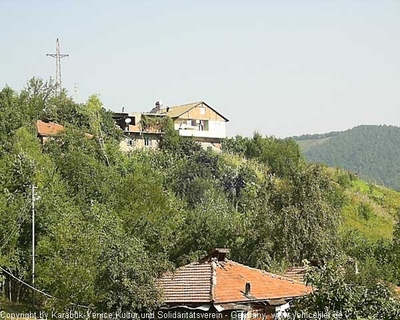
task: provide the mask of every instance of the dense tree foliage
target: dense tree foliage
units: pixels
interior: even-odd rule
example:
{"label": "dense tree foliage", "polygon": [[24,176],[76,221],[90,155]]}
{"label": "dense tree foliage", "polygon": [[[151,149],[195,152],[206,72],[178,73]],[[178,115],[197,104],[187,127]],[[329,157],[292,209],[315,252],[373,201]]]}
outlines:
{"label": "dense tree foliage", "polygon": [[395,293],[390,288],[379,282],[370,282],[358,281],[359,275],[355,272],[353,264],[339,256],[335,262],[331,262],[319,269],[314,267],[307,277],[307,282],[315,288],[313,293],[296,301],[293,308],[289,311],[294,315],[299,314],[312,315],[318,314],[325,319],[378,319],[387,320],[398,319],[400,316],[400,300],[396,299]]}
{"label": "dense tree foliage", "polygon": [[255,159],[262,163],[266,164],[269,168],[270,172],[278,176],[282,177],[300,168],[304,165],[304,161],[296,142],[292,139],[287,139],[283,140],[272,137],[267,138],[263,138],[259,133],[255,133],[251,139],[238,136],[235,138],[228,138],[223,141],[222,147],[225,152],[239,154],[249,159]]}
{"label": "dense tree foliage", "polygon": [[[320,144],[317,143],[319,138],[310,137],[315,140],[315,145],[304,151],[304,156],[311,162],[315,162],[324,163],[330,166],[340,167],[358,174],[362,177],[372,182],[400,190],[400,150],[398,146],[400,142],[400,128],[392,126],[383,126],[363,125],[334,135],[327,140]],[[295,139],[304,139],[304,135]]]}
{"label": "dense tree foliage", "polygon": [[[43,307],[61,309],[69,306],[84,305],[96,310],[128,311],[151,309],[162,303],[162,296],[155,283],[156,278],[167,270],[201,257],[214,247],[229,247],[233,259],[249,265],[271,270],[313,259],[331,260],[340,253],[358,261],[362,275],[357,281],[361,287],[364,280],[375,284],[382,280],[399,283],[398,228],[393,240],[372,246],[361,237],[340,233],[341,211],[345,202],[344,190],[349,183],[344,176],[334,175],[323,166],[306,164],[294,140],[282,140],[257,134],[250,138],[237,137],[224,141],[222,154],[204,150],[191,139],[181,137],[174,131],[170,122],[163,123],[165,134],[158,150],[138,150],[124,155],[119,149],[120,132],[97,96],[91,96],[85,104],[77,104],[63,92],[56,96],[52,85],[33,78],[23,91],[18,93],[7,87],[0,92],[0,240],[0,266],[19,278],[30,283],[32,274],[31,252],[31,191],[34,184],[38,197],[36,203],[36,286],[56,297],[52,299],[37,295],[37,303]],[[41,146],[34,125],[38,117],[63,124],[66,129]],[[31,292],[17,281],[11,281],[11,300],[29,300]],[[375,277],[371,277],[379,259],[386,259],[386,269]]]}

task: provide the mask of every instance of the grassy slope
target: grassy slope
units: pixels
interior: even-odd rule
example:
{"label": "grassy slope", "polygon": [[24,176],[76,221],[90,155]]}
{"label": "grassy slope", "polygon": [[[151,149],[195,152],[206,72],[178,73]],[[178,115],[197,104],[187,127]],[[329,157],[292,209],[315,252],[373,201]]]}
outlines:
{"label": "grassy slope", "polygon": [[317,139],[301,140],[297,141],[298,144],[300,148],[303,153],[306,152],[312,148],[312,147],[324,144],[326,142],[330,139],[332,139],[329,137],[327,138]]}
{"label": "grassy slope", "polygon": [[[392,237],[394,224],[399,217],[398,214],[400,206],[400,192],[399,192],[358,179],[354,179],[345,187],[345,193],[347,200],[342,213],[343,214],[344,222],[342,227],[343,231],[348,230],[357,230],[369,240],[374,241],[381,239],[391,239]],[[299,146],[303,153],[307,153],[313,147],[320,147],[333,138],[325,136],[308,139],[301,139],[297,140]],[[337,180],[339,175],[345,174],[345,170],[329,168],[333,179]],[[383,127],[373,126],[370,130],[379,128],[386,133],[398,129],[391,127]],[[347,132],[359,130],[363,128],[355,128]],[[337,132],[337,136],[344,133]],[[376,131],[376,136],[380,133]]]}
{"label": "grassy slope", "polygon": [[342,226],[342,230],[358,230],[363,236],[371,241],[376,241],[380,239],[392,239],[394,224],[396,222],[398,209],[400,206],[400,193],[396,191],[380,186],[371,184],[361,180],[357,179],[350,182],[350,184],[345,191],[347,202],[342,211],[344,222]]}

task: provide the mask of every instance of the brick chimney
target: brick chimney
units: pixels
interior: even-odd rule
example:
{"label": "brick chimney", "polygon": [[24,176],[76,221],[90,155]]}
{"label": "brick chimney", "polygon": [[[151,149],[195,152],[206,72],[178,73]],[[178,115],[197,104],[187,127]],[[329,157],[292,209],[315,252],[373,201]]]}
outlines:
{"label": "brick chimney", "polygon": [[218,261],[225,261],[226,255],[230,252],[229,249],[225,248],[215,248],[209,253],[208,258],[217,258]]}

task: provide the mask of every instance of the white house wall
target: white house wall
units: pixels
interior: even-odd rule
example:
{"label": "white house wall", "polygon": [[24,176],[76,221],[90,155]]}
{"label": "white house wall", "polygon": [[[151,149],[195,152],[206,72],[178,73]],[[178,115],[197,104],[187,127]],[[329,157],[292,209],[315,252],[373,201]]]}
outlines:
{"label": "white house wall", "polygon": [[217,121],[213,121],[209,120],[208,125],[209,130],[199,130],[185,129],[185,127],[181,127],[179,124],[175,124],[175,130],[179,130],[179,135],[184,136],[189,136],[207,138],[225,138],[226,136],[226,124],[225,122]]}

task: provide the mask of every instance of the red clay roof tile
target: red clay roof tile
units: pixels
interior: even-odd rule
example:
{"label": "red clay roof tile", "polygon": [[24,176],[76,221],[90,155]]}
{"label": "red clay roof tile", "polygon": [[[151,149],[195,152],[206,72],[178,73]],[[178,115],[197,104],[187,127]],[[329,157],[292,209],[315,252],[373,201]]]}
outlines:
{"label": "red clay roof tile", "polygon": [[207,302],[211,301],[211,285],[212,287],[211,276],[212,272],[211,265],[212,264],[195,262],[177,269],[175,272],[165,274],[159,281],[164,293],[165,302],[183,302],[187,303],[194,302]]}

